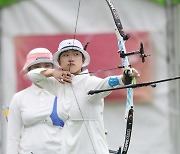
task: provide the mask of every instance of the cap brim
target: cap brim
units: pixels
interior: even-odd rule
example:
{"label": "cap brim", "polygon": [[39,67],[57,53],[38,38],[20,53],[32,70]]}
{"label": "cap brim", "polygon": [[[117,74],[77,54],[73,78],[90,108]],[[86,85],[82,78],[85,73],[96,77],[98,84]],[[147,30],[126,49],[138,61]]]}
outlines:
{"label": "cap brim", "polygon": [[[23,68],[20,73],[27,73],[28,72],[28,68],[36,64],[43,63],[50,63],[54,65],[53,61],[49,59],[39,59],[29,64],[25,64]],[[58,67],[57,65],[56,67]]]}
{"label": "cap brim", "polygon": [[79,51],[84,55],[85,59],[84,63],[83,63],[82,67],[87,67],[85,66],[89,65],[90,61],[90,57],[88,53],[84,50],[81,49],[77,47],[67,47],[65,48],[60,50],[56,52],[53,56],[53,61],[55,65],[60,67],[58,62],[59,56],[60,54],[68,50],[75,50]]}

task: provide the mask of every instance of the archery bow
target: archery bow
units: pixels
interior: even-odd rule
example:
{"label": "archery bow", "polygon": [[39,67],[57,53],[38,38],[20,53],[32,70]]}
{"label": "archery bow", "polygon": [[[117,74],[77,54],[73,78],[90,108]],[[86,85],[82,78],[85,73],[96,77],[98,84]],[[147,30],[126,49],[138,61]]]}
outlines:
{"label": "archery bow", "polygon": [[[115,29],[118,42],[119,51],[120,55],[123,59],[123,65],[127,70],[130,69],[130,65],[128,60],[125,45],[125,41],[129,39],[130,35],[124,33],[122,24],[121,23],[120,19],[115,8],[112,3],[111,0],[106,0],[107,3],[110,9],[115,23],[116,29]],[[133,110],[134,112],[133,105],[133,90],[132,88],[128,88],[127,91],[126,112],[125,110],[126,129],[124,145],[122,150],[122,154],[126,154],[128,150],[129,147],[132,130],[133,120]],[[141,56],[144,62],[145,55],[143,52],[143,47],[141,43],[141,51],[142,55]],[[118,148],[120,149],[116,152],[114,153],[118,154],[121,154],[121,148]],[[133,84],[134,82],[135,84],[135,78],[132,80],[127,79]]]}
{"label": "archery bow", "polygon": [[[126,154],[128,150],[130,142],[132,130],[133,120],[133,111],[134,113],[133,104],[133,88],[135,88],[147,86],[156,87],[156,83],[158,83],[170,81],[180,79],[180,75],[176,77],[159,80],[154,81],[135,84],[135,78],[129,81],[128,82],[129,85],[121,86],[123,87],[114,88],[99,90],[92,90],[87,93],[91,95],[93,94],[101,92],[116,90],[121,89],[127,89],[127,93],[126,110],[125,114],[126,124],[126,131],[124,145],[121,153],[121,146],[118,151],[109,150],[110,153],[121,154]],[[129,69],[130,65],[127,56],[128,56],[136,54],[140,54],[143,64],[145,61],[145,57],[150,56],[145,54],[144,55],[144,50],[143,45],[144,44],[140,43],[140,50],[138,51],[133,52],[129,53],[126,53],[125,42],[125,41],[129,39],[130,36],[125,34],[119,17],[116,10],[111,1],[112,0],[106,0],[107,3],[110,9],[115,23],[116,29],[116,34],[118,42],[120,57],[123,58],[123,64],[124,68]]]}
{"label": "archery bow", "polygon": [[[145,56],[146,57],[148,56],[144,54],[143,44],[141,42],[140,47],[140,49],[141,50],[130,53],[126,53],[125,42],[130,37],[129,35],[125,35],[123,29],[121,22],[115,8],[114,7],[111,1],[112,0],[106,0],[107,3],[110,9],[114,19],[116,27],[116,33],[118,41],[118,45],[119,49],[120,57],[123,58],[123,63],[122,67],[119,66],[119,68],[124,68],[127,70],[130,70],[130,65],[127,56],[135,54],[140,54],[141,59],[142,57],[142,62],[146,61],[145,60]],[[131,134],[132,130],[133,118],[133,90],[132,88],[128,88],[127,93],[126,111],[125,113],[126,127],[125,140],[124,145],[122,150],[122,154],[126,154],[128,150],[130,142]],[[124,81],[128,84],[132,83],[133,85],[135,82],[135,77],[133,80],[131,77],[127,77]],[[114,151],[108,151],[111,153],[121,154],[121,148],[118,149],[120,150]],[[77,100],[76,101],[78,106],[81,113],[81,116],[84,122],[84,117],[81,111],[81,109]],[[89,133],[88,130],[87,126],[85,125],[93,147],[95,153],[96,153]],[[75,38],[78,17],[77,17],[75,30],[74,37]],[[84,48],[88,48],[86,44]],[[79,6],[80,6],[80,0],[79,2]],[[79,7],[78,8],[78,13],[79,11]],[[72,88],[73,90],[73,87]],[[73,92],[74,94],[74,91]]]}

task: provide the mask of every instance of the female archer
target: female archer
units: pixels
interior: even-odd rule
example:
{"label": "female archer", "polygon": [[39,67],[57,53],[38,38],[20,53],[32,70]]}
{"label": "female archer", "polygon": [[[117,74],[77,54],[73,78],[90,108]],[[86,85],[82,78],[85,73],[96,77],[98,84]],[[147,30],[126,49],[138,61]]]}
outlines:
{"label": "female archer", "polygon": [[[104,98],[110,94],[110,92],[106,92],[95,95],[88,95],[88,91],[97,89],[110,88],[121,85],[123,84],[125,75],[111,76],[104,79],[94,76],[90,76],[86,68],[90,62],[90,57],[88,53],[83,48],[81,42],[75,39],[67,39],[60,42],[58,50],[53,56],[54,64],[59,65],[60,69],[52,69],[42,68],[33,70],[28,72],[28,76],[32,81],[41,86],[54,95],[58,96],[58,100],[59,106],[58,113],[64,122],[65,124],[63,129],[64,139],[64,148],[66,154],[109,154],[109,152],[105,134],[104,123],[103,118],[104,102]],[[137,77],[140,75],[138,73],[134,68],[131,75]]]}

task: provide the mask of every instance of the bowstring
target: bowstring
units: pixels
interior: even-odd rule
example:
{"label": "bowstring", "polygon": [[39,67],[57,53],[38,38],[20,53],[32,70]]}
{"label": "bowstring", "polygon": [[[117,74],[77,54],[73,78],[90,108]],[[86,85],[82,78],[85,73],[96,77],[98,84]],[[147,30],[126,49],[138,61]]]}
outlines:
{"label": "bowstring", "polygon": [[[80,112],[81,117],[83,120],[83,122],[84,124],[88,135],[93,149],[95,153],[96,154],[96,152],[92,139],[90,135],[90,132],[89,131],[83,115],[80,105],[79,105],[77,97],[76,97],[74,89],[72,83],[71,86],[76,102],[76,103]],[[79,0],[77,14],[76,19],[74,32],[73,39],[77,38],[76,37],[77,32],[77,28],[79,16],[80,8],[81,4],[81,0]],[[71,68],[71,64],[70,62],[69,69],[69,73]],[[72,61],[72,57],[70,57],[71,62]],[[74,42],[73,43],[74,45]]]}
{"label": "bowstring", "polygon": [[77,26],[78,22],[80,9],[81,1],[82,0],[79,0],[77,13],[75,25],[74,34],[73,38],[75,39],[76,37],[77,30]]}

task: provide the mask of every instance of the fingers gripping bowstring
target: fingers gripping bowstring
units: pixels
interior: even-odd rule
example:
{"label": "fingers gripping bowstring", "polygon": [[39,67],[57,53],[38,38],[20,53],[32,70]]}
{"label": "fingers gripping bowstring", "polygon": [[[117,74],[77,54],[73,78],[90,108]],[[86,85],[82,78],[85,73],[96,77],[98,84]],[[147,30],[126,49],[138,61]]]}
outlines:
{"label": "fingers gripping bowstring", "polygon": [[[79,102],[78,104],[78,100],[75,94],[75,91],[72,84],[71,85],[72,89],[74,97],[75,97],[75,100],[77,104],[78,108],[80,112],[81,117],[83,121],[85,127],[91,143],[94,153],[96,154],[96,152],[92,139],[86,123],[84,118]],[[75,26],[74,34],[73,39],[75,39],[76,38],[77,28],[78,21],[80,8],[81,2],[81,0],[79,0],[77,14]],[[71,63],[70,62],[69,68],[69,72],[71,69]],[[72,62],[72,57],[70,57],[70,59]],[[74,42],[73,43],[74,45]]]}

